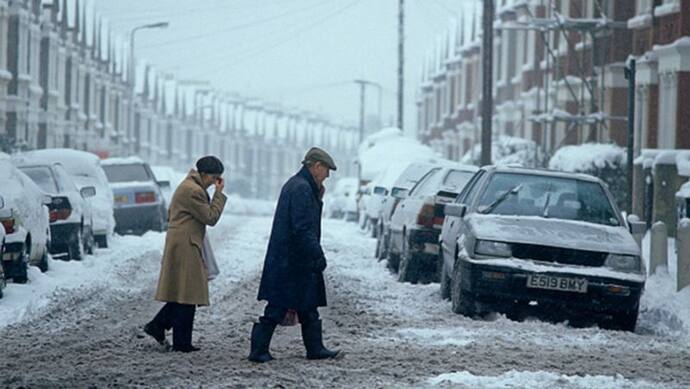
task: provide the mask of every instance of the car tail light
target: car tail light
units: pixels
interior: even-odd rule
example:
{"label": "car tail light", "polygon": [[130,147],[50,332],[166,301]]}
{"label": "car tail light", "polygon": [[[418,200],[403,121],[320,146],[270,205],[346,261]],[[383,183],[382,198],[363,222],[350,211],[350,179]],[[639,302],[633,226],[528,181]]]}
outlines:
{"label": "car tail light", "polygon": [[155,192],[139,192],[135,194],[135,203],[139,204],[144,203],[155,203],[156,201],[156,196]]}
{"label": "car tail light", "polygon": [[71,214],[72,210],[71,205],[68,199],[64,197],[53,197],[51,204],[49,206],[50,223],[60,220],[65,220],[69,218]]}
{"label": "car tail light", "polygon": [[441,205],[428,204],[424,204],[420,210],[417,216],[417,223],[418,225],[430,228],[437,227],[441,227],[444,221],[443,206]]}
{"label": "car tail light", "polygon": [[11,234],[15,232],[15,224],[16,222],[14,218],[8,218],[0,220],[0,222],[3,226],[7,234]]}

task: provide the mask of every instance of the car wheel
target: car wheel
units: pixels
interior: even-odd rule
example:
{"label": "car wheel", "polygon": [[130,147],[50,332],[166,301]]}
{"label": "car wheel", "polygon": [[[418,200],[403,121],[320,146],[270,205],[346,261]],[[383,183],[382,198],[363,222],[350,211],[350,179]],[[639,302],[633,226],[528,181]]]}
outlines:
{"label": "car wheel", "polygon": [[617,330],[633,332],[635,331],[638,317],[639,308],[635,307],[637,308],[630,310],[624,310],[614,313],[613,318],[609,326],[605,326],[612,329]]}
{"label": "car wheel", "polygon": [[38,267],[39,267],[40,271],[44,273],[49,270],[48,255],[47,249],[45,249]]}
{"label": "car wheel", "polygon": [[378,225],[371,221],[370,225],[371,231],[371,237],[373,238],[377,238],[378,236]]}
{"label": "car wheel", "polygon": [[91,228],[89,228],[85,238],[84,239],[84,253],[85,253],[89,255],[94,255],[95,238],[93,234],[93,232]]}
{"label": "car wheel", "polygon": [[375,250],[375,258],[380,260],[382,257],[382,247],[381,249],[382,244],[382,240],[380,236],[377,238],[377,242]]}
{"label": "car wheel", "polygon": [[95,236],[95,241],[96,243],[99,248],[108,248],[108,240],[107,235],[97,235],[99,236]]}
{"label": "car wheel", "polygon": [[441,298],[445,300],[450,299],[451,295],[451,281],[447,271],[446,267],[443,262],[442,256],[440,260],[441,262],[440,289]]}
{"label": "car wheel", "polygon": [[472,295],[466,292],[462,291],[462,286],[459,259],[456,258],[455,265],[453,271],[453,275],[451,279],[451,293],[452,311],[457,314],[461,314],[468,317],[474,317],[477,313],[474,299]]}
{"label": "car wheel", "polygon": [[83,238],[81,229],[78,229],[74,234],[72,241],[68,245],[68,255],[70,260],[74,260],[79,261],[83,259],[84,253],[84,249]]}
{"label": "car wheel", "polygon": [[403,247],[400,262],[398,274],[398,281],[403,282],[417,283],[419,276],[419,270],[418,261],[416,257],[409,252],[409,245],[406,238],[403,238]]}
{"label": "car wheel", "polygon": [[24,284],[28,282],[28,264],[30,260],[30,250],[29,245],[25,244],[25,251],[22,257],[18,260],[17,265],[19,268],[16,275],[13,278],[13,282],[19,284]]}

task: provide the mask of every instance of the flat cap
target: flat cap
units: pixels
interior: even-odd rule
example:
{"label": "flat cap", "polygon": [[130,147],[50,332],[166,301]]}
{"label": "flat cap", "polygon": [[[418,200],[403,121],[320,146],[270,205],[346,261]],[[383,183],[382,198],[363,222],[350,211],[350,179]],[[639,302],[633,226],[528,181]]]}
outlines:
{"label": "flat cap", "polygon": [[221,160],[214,156],[211,155],[200,158],[196,163],[196,168],[199,173],[207,174],[220,175],[224,173],[224,167]]}
{"label": "flat cap", "polygon": [[332,157],[324,150],[317,147],[312,147],[306,154],[302,163],[303,164],[310,162],[321,162],[326,165],[330,169],[336,171],[337,167]]}

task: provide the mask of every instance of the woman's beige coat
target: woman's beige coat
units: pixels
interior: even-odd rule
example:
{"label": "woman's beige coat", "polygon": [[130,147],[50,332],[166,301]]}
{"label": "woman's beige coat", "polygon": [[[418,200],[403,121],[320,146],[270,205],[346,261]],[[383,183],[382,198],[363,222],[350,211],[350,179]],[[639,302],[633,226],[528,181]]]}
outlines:
{"label": "woman's beige coat", "polygon": [[207,192],[202,186],[199,173],[193,169],[178,187],[173,195],[169,209],[169,222],[157,291],[155,298],[160,301],[194,305],[209,305],[208,281],[207,274],[202,255],[202,249],[206,226],[213,226],[218,222],[226,202],[226,196],[222,193],[216,191],[210,203]]}

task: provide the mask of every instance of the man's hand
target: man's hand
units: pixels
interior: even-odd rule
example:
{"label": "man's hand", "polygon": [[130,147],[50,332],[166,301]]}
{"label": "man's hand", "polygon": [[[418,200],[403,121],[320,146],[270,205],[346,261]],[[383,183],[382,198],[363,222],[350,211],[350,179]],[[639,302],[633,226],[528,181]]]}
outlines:
{"label": "man's hand", "polygon": [[325,256],[322,256],[315,261],[314,266],[314,270],[317,272],[324,272],[327,267],[327,262]]}
{"label": "man's hand", "polygon": [[216,187],[215,190],[222,193],[225,185],[224,179],[222,177],[218,177],[216,178],[215,187]]}

